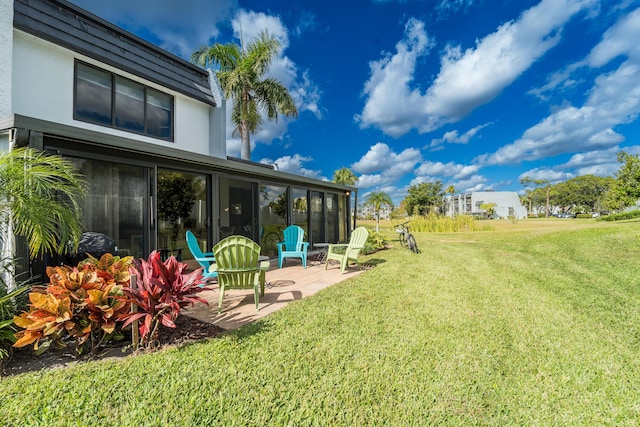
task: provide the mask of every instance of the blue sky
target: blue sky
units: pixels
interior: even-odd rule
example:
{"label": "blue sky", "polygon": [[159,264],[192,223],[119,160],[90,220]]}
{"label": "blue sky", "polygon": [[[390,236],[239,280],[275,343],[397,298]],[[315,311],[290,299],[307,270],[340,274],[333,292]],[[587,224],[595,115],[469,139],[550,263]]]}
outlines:
{"label": "blue sky", "polygon": [[[372,191],[386,191],[396,203],[404,199],[408,185],[439,180],[461,192],[493,190],[522,191],[519,179],[525,176],[557,182],[587,174],[611,176],[619,169],[615,154],[621,150],[640,155],[640,0],[357,0],[353,1],[219,0],[72,0],[76,4],[187,60],[195,49],[206,44],[248,41],[265,28],[280,39],[283,49],[268,72],[288,87],[298,106],[299,118],[267,123],[252,138],[252,160],[278,164],[280,170],[328,180],[336,169],[349,166],[359,178],[360,198]],[[232,125],[228,125],[228,155],[239,156],[240,140],[231,136]]]}

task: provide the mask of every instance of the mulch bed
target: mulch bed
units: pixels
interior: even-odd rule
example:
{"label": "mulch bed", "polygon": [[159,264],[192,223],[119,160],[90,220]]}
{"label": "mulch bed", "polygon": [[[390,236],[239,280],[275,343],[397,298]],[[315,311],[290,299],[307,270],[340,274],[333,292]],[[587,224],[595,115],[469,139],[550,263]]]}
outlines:
{"label": "mulch bed", "polygon": [[[46,369],[59,369],[86,361],[124,357],[134,353],[129,339],[121,343],[102,349],[96,355],[76,355],[73,348],[51,349],[37,357],[31,347],[15,349],[12,356],[3,368],[0,364],[0,376],[8,376]],[[176,320],[176,329],[161,326],[159,333],[159,348],[175,346],[190,342],[195,342],[219,336],[226,331],[215,325],[201,321],[185,315],[181,315]]]}

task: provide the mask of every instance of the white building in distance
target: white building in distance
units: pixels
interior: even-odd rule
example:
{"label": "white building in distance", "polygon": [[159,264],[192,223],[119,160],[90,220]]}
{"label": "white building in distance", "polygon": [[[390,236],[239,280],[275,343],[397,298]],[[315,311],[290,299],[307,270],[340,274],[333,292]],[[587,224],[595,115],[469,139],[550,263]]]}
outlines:
{"label": "white building in distance", "polygon": [[486,211],[480,207],[485,204],[495,204],[493,218],[509,218],[522,219],[527,218],[527,209],[521,205],[519,196],[516,192],[500,191],[496,192],[490,191],[484,191],[482,192],[463,193],[455,195],[448,195],[444,197],[445,207],[445,215],[453,217],[461,215],[486,216]]}

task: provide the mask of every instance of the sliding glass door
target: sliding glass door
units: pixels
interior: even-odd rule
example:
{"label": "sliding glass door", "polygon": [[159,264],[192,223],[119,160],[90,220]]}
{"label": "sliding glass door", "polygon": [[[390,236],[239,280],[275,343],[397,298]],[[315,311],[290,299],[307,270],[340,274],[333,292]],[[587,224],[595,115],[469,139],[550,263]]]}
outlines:
{"label": "sliding glass door", "polygon": [[324,193],[315,191],[310,191],[310,226],[311,230],[310,237],[310,243],[325,242],[324,201]]}
{"label": "sliding glass door", "polygon": [[220,208],[219,217],[219,229],[220,239],[233,235],[242,235],[259,242],[258,223],[257,183],[226,177],[221,177],[219,187],[219,204]]}
{"label": "sliding glass door", "polygon": [[157,247],[163,257],[174,255],[180,260],[192,259],[191,253],[187,248],[185,234],[187,229],[194,233],[204,252],[210,251],[212,246],[208,239],[208,217],[207,209],[209,202],[208,180],[206,175],[165,169],[158,169],[157,184]]}
{"label": "sliding glass door", "polygon": [[334,194],[326,194],[326,214],[327,242],[332,243],[336,243],[340,241],[339,226],[339,216],[338,195]]}
{"label": "sliding glass door", "polygon": [[84,222],[84,231],[102,233],[115,241],[120,255],[132,255],[136,257],[141,257],[147,255],[149,248],[149,220],[150,214],[148,201],[149,197],[149,168],[98,160],[70,158],[88,183],[88,191],[82,205],[82,211]]}

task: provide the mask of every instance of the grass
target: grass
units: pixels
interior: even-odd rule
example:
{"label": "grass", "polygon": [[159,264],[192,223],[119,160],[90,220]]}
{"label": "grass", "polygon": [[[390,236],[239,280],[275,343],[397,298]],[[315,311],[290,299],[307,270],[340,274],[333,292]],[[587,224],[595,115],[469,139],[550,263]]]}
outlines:
{"label": "grass", "polygon": [[640,418],[640,296],[638,273],[640,222],[605,223],[586,220],[529,221],[494,223],[494,231],[467,233],[416,233],[422,253],[417,256],[399,247],[368,256],[376,267],[219,339],[119,361],[88,363],[64,370],[34,373],[0,380],[0,425],[106,425],[129,426],[187,425],[572,425],[638,425]]}

